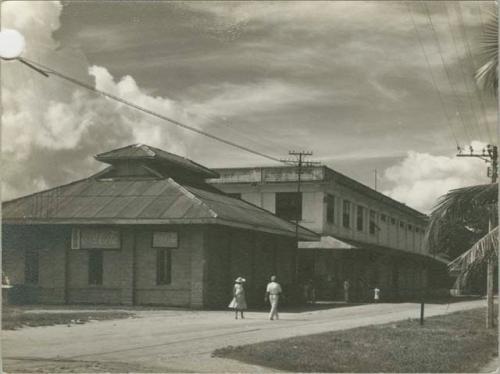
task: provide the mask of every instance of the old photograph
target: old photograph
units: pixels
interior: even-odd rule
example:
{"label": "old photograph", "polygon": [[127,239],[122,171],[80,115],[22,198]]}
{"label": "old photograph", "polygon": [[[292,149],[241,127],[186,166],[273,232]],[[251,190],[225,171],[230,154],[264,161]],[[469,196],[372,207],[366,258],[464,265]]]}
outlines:
{"label": "old photograph", "polygon": [[1,142],[1,366],[4,373],[492,373],[498,370],[498,1],[153,1],[99,0],[7,1],[0,2]]}

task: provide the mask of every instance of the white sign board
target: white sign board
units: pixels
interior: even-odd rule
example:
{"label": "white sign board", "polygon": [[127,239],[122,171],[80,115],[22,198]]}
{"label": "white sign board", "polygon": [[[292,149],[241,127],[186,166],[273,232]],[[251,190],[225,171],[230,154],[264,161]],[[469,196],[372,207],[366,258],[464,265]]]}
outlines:
{"label": "white sign board", "polygon": [[115,229],[99,228],[79,228],[80,234],[80,249],[120,249],[121,245],[120,238],[120,231]]}
{"label": "white sign board", "polygon": [[177,232],[165,232],[155,231],[154,233],[153,231],[153,236],[152,247],[155,248],[177,248],[178,246],[178,236]]}

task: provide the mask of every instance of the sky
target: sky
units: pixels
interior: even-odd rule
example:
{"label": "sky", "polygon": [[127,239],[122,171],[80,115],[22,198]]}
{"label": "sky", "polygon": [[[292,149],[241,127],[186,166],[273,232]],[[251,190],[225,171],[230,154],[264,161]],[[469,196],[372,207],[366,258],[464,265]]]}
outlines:
{"label": "sky", "polygon": [[[125,1],[103,2],[14,1],[1,3],[2,28],[16,29],[26,37],[26,49],[23,56],[157,112],[275,158],[288,158],[288,150],[312,150],[311,160],[317,161],[374,188],[376,174],[378,190],[416,209],[429,213],[439,197],[451,188],[488,182],[484,160],[455,157],[457,146],[473,145],[477,150],[496,140],[497,108],[493,97],[478,89],[473,79],[475,70],[483,61],[480,53],[482,29],[496,9],[492,1],[454,2],[342,1],[320,2],[212,2]],[[95,154],[130,144],[145,143],[184,156],[209,167],[280,165],[273,161],[228,146],[141,113],[52,76],[46,78],[16,61],[1,61],[2,124],[2,201],[88,176],[104,167],[93,158]]]}

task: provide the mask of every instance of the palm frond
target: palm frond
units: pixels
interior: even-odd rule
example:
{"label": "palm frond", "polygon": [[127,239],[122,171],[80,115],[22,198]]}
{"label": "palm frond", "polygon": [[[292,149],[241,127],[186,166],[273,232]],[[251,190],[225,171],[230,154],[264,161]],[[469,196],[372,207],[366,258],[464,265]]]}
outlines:
{"label": "palm frond", "polygon": [[447,237],[445,230],[449,230],[450,224],[457,224],[466,228],[474,220],[478,221],[482,218],[485,223],[483,226],[485,231],[488,229],[486,223],[489,218],[493,219],[498,205],[498,183],[490,184],[472,186],[452,190],[440,198],[438,203],[430,215],[429,222],[425,237],[425,244],[429,251],[435,253],[439,253],[443,244],[441,240]]}
{"label": "palm frond", "polygon": [[481,39],[481,58],[483,62],[476,72],[475,76],[478,83],[485,91],[490,92],[497,96],[498,82],[498,17],[497,13],[493,13],[486,24]]}
{"label": "palm frond", "polygon": [[498,261],[498,242],[499,228],[497,226],[477,242],[468,250],[449,264],[448,269],[452,272],[458,272],[457,283],[458,285],[463,286],[472,274],[477,271],[489,260]]}

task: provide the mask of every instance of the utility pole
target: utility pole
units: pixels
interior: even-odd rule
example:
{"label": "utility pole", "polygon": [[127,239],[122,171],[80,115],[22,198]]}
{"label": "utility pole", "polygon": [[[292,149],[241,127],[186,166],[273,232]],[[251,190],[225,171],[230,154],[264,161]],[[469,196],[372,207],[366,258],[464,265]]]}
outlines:
{"label": "utility pole", "polygon": [[[491,183],[496,183],[498,178],[498,147],[495,145],[488,144],[486,148],[482,150],[482,153],[474,153],[474,150],[472,146],[469,147],[469,153],[463,153],[463,150],[459,146],[457,157],[478,157],[491,164],[488,168],[488,175],[491,179]],[[487,309],[486,324],[487,328],[493,328],[494,324],[494,303],[493,299],[494,277],[494,272],[495,262],[490,258],[487,263]],[[492,212],[490,212],[489,223],[489,233],[493,227],[493,219]],[[496,215],[497,210],[495,209],[493,211]]]}
{"label": "utility pole", "polygon": [[295,279],[295,283],[298,283],[298,272],[299,268],[298,264],[299,242],[299,225],[300,219],[301,205],[302,199],[300,199],[303,166],[304,167],[319,165],[321,163],[310,161],[305,161],[305,157],[314,155],[312,151],[289,151],[289,155],[295,156],[295,160],[282,160],[282,162],[293,165],[297,167],[297,202],[295,222],[295,233],[296,245],[294,257],[295,269],[295,273],[294,275]]}

